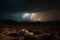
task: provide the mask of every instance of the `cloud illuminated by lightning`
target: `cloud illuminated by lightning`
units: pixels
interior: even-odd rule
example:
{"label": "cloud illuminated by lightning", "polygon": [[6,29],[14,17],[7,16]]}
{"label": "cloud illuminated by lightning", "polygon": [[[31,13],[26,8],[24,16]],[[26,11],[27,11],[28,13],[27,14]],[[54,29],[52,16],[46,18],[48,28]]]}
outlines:
{"label": "cloud illuminated by lightning", "polygon": [[23,19],[30,16],[30,13],[24,13],[23,18]]}

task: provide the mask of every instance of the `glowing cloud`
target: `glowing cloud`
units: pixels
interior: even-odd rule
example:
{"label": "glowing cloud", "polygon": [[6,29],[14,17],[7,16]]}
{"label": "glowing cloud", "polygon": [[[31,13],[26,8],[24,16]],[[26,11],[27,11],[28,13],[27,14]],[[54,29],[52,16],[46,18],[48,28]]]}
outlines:
{"label": "glowing cloud", "polygon": [[39,12],[35,13],[31,13],[30,19],[33,21],[44,21],[46,19],[44,14],[42,12]]}
{"label": "glowing cloud", "polygon": [[30,16],[30,13],[24,13],[23,18],[23,19]]}
{"label": "glowing cloud", "polygon": [[36,13],[32,13],[31,16],[31,20],[36,21],[40,21],[40,18],[38,14]]}

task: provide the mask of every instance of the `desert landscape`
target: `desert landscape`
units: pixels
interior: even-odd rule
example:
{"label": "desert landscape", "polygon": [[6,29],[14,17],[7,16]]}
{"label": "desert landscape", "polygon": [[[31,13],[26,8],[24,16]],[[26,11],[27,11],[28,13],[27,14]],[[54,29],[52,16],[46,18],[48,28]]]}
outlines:
{"label": "desert landscape", "polygon": [[25,22],[21,23],[16,23],[16,25],[13,21],[14,24],[10,23],[3,23],[5,22],[1,23],[0,21],[1,24],[0,25],[1,29],[0,27],[0,40],[60,40],[60,24],[58,23],[52,22],[54,23],[50,22],[32,22],[34,23],[29,22],[23,23]]}

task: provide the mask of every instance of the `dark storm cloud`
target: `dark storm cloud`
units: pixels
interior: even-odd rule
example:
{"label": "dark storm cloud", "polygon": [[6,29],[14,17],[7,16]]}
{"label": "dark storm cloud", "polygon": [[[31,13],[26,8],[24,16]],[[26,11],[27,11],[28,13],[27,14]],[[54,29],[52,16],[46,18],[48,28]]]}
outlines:
{"label": "dark storm cloud", "polygon": [[[40,12],[37,11],[35,12],[38,18],[40,18],[40,21],[60,21],[60,11],[58,10],[47,10],[45,11],[38,11]],[[0,20],[12,20],[21,22],[22,21],[27,21],[25,22],[30,21],[30,19],[31,15],[29,18],[27,18],[28,16],[23,19],[24,14],[28,13],[30,12],[21,12],[19,13],[14,13],[8,14],[10,13],[6,14],[8,13],[1,14],[1,18],[3,19]],[[36,17],[35,21],[37,19]],[[31,12],[31,14],[32,14],[32,13]],[[34,15],[34,17],[35,17],[35,16]],[[34,18],[33,17],[33,19],[34,19]],[[28,21],[28,19],[29,19],[29,20]],[[31,21],[32,21],[32,20],[31,19]]]}
{"label": "dark storm cloud", "polygon": [[58,10],[45,10],[47,11],[36,12],[34,17],[33,15],[31,19],[34,21],[44,21],[42,22],[47,21],[60,21],[60,11]]}
{"label": "dark storm cloud", "polygon": [[26,19],[29,19],[27,18],[23,19],[24,14],[28,12],[21,12],[19,13],[13,13],[9,14],[11,13],[7,13],[1,14],[0,18],[1,17],[0,19],[3,20],[9,20],[20,21],[20,22],[23,21],[30,21]]}
{"label": "dark storm cloud", "polygon": [[[34,11],[35,12],[39,11],[40,13],[41,11],[44,12],[44,11],[47,11],[50,10],[52,13],[49,12],[47,14],[49,13],[53,17],[52,15],[55,15],[56,16],[55,14],[57,14],[58,20],[60,16],[58,17],[58,15],[60,15],[59,12],[56,11],[60,11],[60,2],[59,1],[43,1],[43,0],[38,1],[38,0],[35,1],[35,0],[0,0],[0,12],[1,14],[0,14],[0,21],[1,19],[13,19],[13,20],[16,20],[19,21],[22,20],[22,16],[26,12],[30,11],[30,12],[32,11],[32,12]],[[53,12],[52,10],[57,10]],[[46,12],[44,13],[45,15],[48,16],[46,15]],[[55,12],[55,14],[51,14]],[[54,18],[56,18],[55,16]],[[58,13],[58,14],[57,14]],[[53,19],[53,18],[52,19]]]}
{"label": "dark storm cloud", "polygon": [[1,0],[0,3],[0,12],[7,13],[20,12],[27,9],[27,4],[26,0]]}
{"label": "dark storm cloud", "polygon": [[37,9],[59,9],[60,5],[60,2],[58,1],[47,1],[39,0],[41,1],[35,0],[37,1],[33,0],[0,0],[0,12],[7,13],[8,13],[21,12],[30,10]]}

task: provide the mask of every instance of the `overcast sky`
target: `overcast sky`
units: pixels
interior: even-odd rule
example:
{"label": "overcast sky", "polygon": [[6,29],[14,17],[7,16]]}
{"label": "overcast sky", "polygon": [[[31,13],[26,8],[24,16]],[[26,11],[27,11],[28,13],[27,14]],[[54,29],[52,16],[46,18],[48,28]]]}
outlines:
{"label": "overcast sky", "polygon": [[41,1],[35,0],[37,1],[33,0],[0,0],[0,12],[7,13],[19,12],[31,10],[36,9],[59,9],[60,7],[60,2],[58,1],[47,1],[39,0]]}
{"label": "overcast sky", "polygon": [[[43,0],[40,0],[40,1],[37,0],[36,2],[35,0],[0,0],[0,20],[3,20],[4,19],[4,20],[7,20],[7,19],[13,19],[13,20],[22,21],[23,20],[22,17],[24,15],[24,13],[31,11],[30,12],[38,12],[39,11],[39,12],[42,12],[44,14],[40,16],[44,16],[44,17],[48,18],[49,21],[50,19],[54,19],[55,21],[56,19],[60,19],[60,2],[59,1],[43,1]],[[49,19],[49,17],[51,18]],[[54,16],[54,15],[56,15]],[[48,17],[48,16],[50,16]],[[46,20],[47,20],[47,19]]]}

